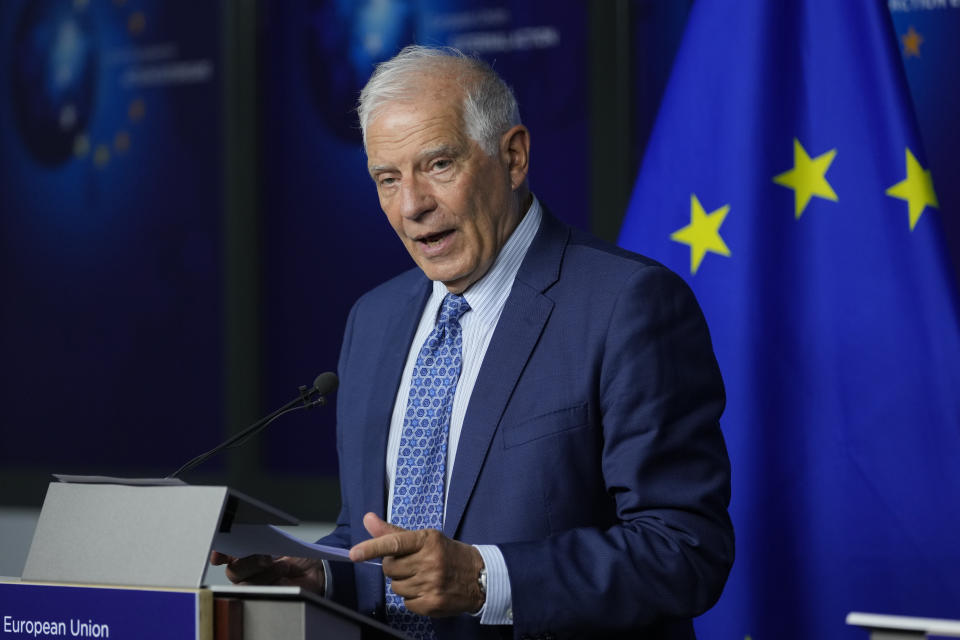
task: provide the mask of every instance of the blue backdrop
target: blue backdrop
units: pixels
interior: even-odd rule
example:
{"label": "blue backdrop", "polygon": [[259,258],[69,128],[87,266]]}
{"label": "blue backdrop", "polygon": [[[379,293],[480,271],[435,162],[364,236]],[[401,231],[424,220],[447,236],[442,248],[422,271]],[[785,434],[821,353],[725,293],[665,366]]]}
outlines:
{"label": "blue backdrop", "polygon": [[37,466],[45,471],[166,469],[194,452],[198,431],[213,440],[221,433],[221,296],[220,9],[218,4],[151,0],[124,3],[57,0],[0,2],[0,239],[0,406],[4,409],[0,437],[0,462],[6,469]]}

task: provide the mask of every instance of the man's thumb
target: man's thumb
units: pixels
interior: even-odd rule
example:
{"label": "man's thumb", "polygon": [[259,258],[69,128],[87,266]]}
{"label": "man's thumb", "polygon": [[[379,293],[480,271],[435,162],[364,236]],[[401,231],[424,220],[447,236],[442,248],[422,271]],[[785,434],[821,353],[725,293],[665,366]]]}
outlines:
{"label": "man's thumb", "polygon": [[396,533],[406,531],[403,528],[396,526],[385,521],[372,512],[368,512],[363,519],[364,526],[370,535],[375,538],[392,533]]}

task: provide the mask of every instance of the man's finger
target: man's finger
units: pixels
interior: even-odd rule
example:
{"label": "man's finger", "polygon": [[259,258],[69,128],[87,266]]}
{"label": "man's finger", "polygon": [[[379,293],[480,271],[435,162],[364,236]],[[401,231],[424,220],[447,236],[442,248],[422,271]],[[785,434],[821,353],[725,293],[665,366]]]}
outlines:
{"label": "man's finger", "polygon": [[227,565],[226,574],[229,580],[235,583],[248,581],[247,579],[262,573],[273,566],[274,562],[272,557],[268,555],[253,555],[237,559],[235,559]]}
{"label": "man's finger", "polygon": [[349,555],[351,560],[355,562],[360,562],[376,558],[382,558],[386,556],[401,556],[414,553],[422,547],[423,541],[423,531],[410,531],[402,530],[397,533],[389,533],[360,543],[351,548]]}
{"label": "man's finger", "polygon": [[350,557],[354,562],[359,562],[388,555],[400,555],[417,551],[418,546],[411,547],[401,539],[396,539],[393,535],[407,532],[407,530],[387,522],[372,512],[367,512],[363,519],[364,526],[374,539],[382,541],[373,546],[370,540],[356,545],[353,549],[358,549],[356,554],[351,549]]}
{"label": "man's finger", "polygon": [[210,562],[213,565],[220,565],[229,564],[237,559],[226,554],[221,553],[217,551],[211,551]]}

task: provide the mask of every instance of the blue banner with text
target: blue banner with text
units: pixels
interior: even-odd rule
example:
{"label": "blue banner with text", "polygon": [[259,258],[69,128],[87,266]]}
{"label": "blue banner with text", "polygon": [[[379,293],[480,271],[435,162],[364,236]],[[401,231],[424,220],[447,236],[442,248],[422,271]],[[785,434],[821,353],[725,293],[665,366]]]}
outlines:
{"label": "blue banner with text", "polygon": [[143,589],[12,583],[0,583],[0,636],[3,640],[63,637],[82,638],[136,638],[140,640],[195,639],[210,638],[212,633],[212,594],[206,591],[148,590]]}

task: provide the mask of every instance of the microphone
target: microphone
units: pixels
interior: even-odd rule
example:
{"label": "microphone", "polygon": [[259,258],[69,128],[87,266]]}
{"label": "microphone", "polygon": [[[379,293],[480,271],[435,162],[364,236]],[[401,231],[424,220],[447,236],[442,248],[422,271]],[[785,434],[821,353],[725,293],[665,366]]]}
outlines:
{"label": "microphone", "polygon": [[168,479],[177,477],[181,474],[197,466],[222,450],[239,446],[263,430],[279,417],[287,413],[301,409],[308,409],[326,404],[326,396],[335,391],[338,385],[338,377],[332,372],[324,372],[317,376],[310,388],[302,384],[299,388],[299,396],[251,425],[210,450],[195,457],[167,476]]}

